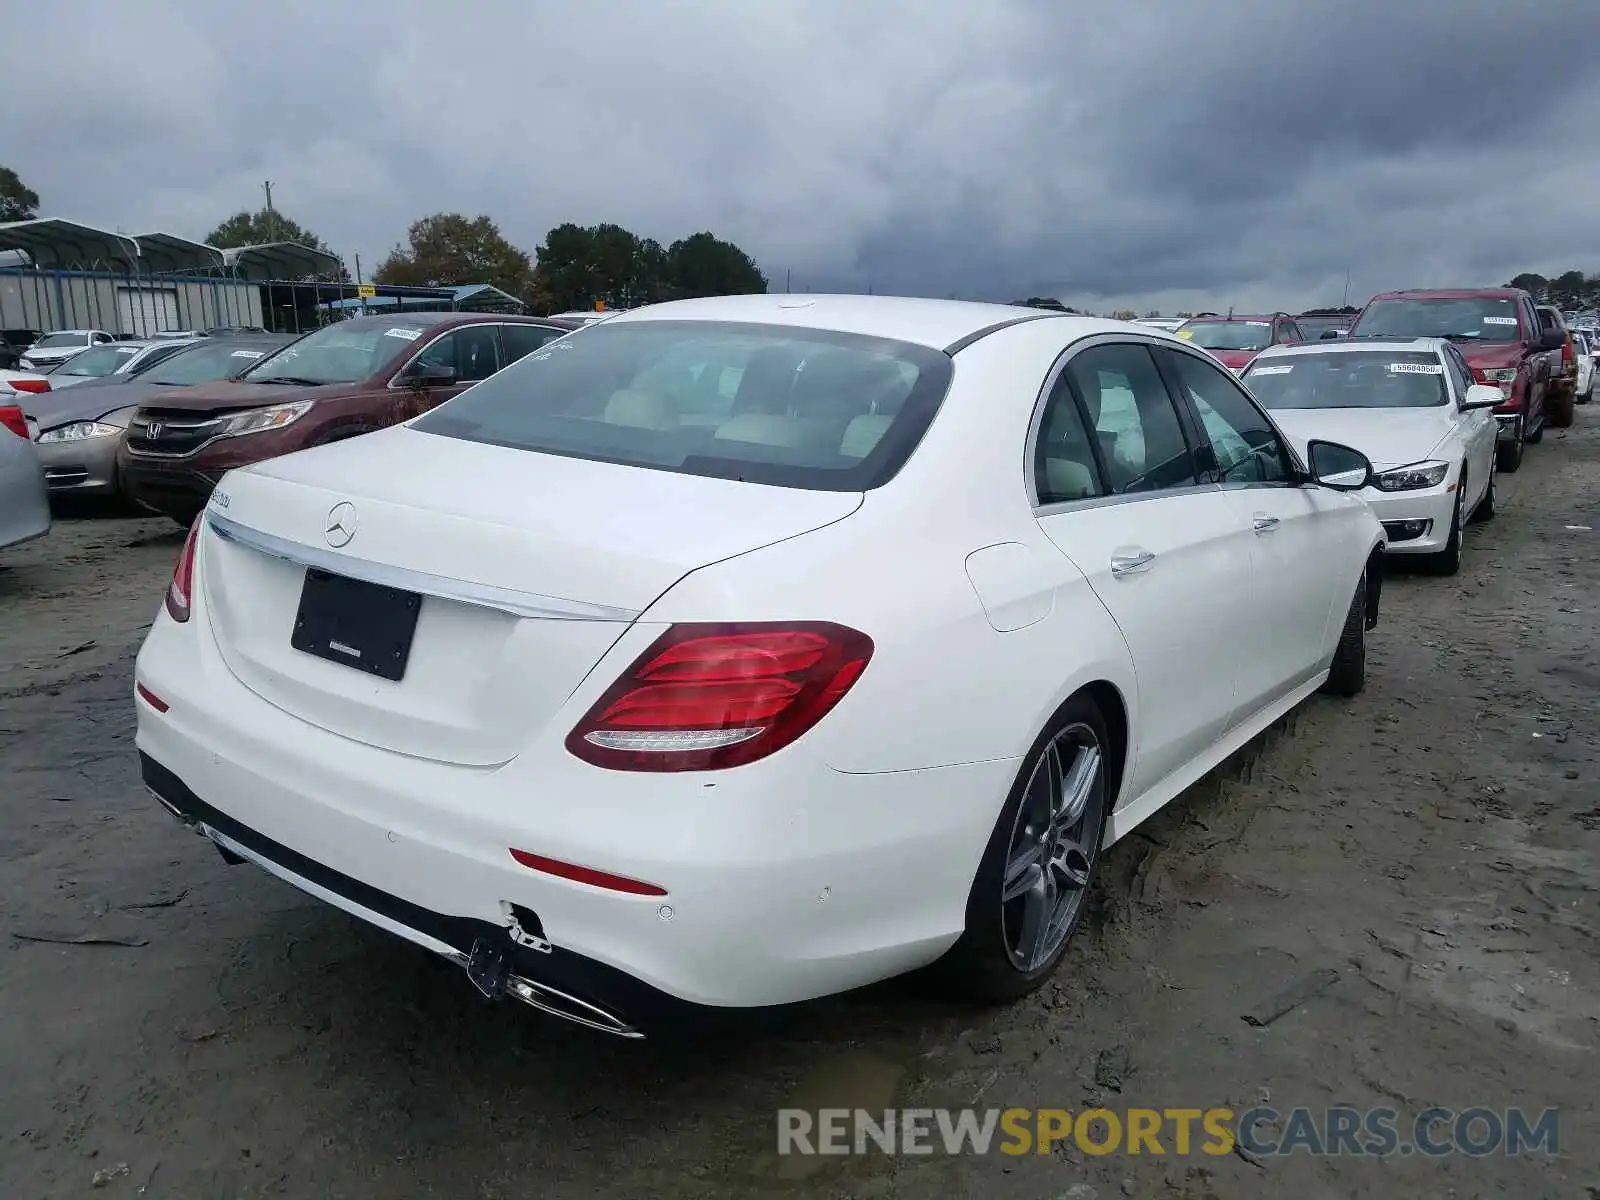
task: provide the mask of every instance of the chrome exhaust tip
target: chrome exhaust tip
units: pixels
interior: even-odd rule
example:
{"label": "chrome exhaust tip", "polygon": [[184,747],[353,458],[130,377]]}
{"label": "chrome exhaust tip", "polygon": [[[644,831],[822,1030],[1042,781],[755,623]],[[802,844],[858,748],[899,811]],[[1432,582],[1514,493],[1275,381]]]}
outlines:
{"label": "chrome exhaust tip", "polygon": [[504,985],[505,993],[540,1011],[595,1030],[627,1039],[637,1040],[645,1038],[643,1032],[607,1010],[542,983],[513,974],[506,977]]}

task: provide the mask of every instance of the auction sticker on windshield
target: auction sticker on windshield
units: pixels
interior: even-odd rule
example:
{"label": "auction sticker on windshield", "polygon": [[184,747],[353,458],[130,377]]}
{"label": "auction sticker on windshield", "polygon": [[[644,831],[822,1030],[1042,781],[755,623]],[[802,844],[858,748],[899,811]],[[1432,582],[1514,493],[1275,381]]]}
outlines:
{"label": "auction sticker on windshield", "polygon": [[1175,334],[1179,339],[1190,340],[1193,338],[1193,330],[1180,330]]}
{"label": "auction sticker on windshield", "polygon": [[258,359],[263,356],[263,352],[250,350],[235,350],[229,357],[252,359]]}
{"label": "auction sticker on windshield", "polygon": [[1388,365],[1388,372],[1393,373],[1431,375],[1441,375],[1445,372],[1441,363],[1393,362]]}
{"label": "auction sticker on windshield", "polygon": [[1258,367],[1250,373],[1252,376],[1256,376],[1286,374],[1292,372],[1293,368],[1293,364],[1286,364],[1282,365],[1271,365]]}
{"label": "auction sticker on windshield", "polygon": [[1517,319],[1513,317],[1487,315],[1482,318],[1482,323],[1487,324],[1496,325],[1513,326],[1517,324]]}
{"label": "auction sticker on windshield", "polygon": [[396,327],[385,330],[385,336],[401,338],[409,341],[414,340],[420,336],[421,329]]}

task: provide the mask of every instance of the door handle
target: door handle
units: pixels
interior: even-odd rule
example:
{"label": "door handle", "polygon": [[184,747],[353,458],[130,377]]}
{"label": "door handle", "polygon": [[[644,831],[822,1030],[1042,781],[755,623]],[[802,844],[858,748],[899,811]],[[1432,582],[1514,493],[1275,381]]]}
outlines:
{"label": "door handle", "polygon": [[1280,523],[1280,518],[1259,513],[1254,515],[1253,524],[1254,531],[1259,534],[1270,532],[1276,529]]}
{"label": "door handle", "polygon": [[1140,550],[1130,553],[1114,554],[1111,561],[1111,569],[1113,576],[1124,576],[1147,571],[1157,556],[1152,552]]}

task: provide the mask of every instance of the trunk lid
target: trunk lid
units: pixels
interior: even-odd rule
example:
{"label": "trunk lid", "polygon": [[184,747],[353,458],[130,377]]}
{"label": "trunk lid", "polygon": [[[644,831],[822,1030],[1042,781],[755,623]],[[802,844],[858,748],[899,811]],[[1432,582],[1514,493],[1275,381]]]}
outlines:
{"label": "trunk lid", "polygon": [[[398,427],[257,464],[225,476],[209,506],[198,584],[223,660],[238,680],[270,703],[319,727],[369,745],[457,765],[492,766],[508,761],[539,732],[636,616],[689,571],[839,521],[860,506],[860,493],[810,492],[545,455],[446,438]],[[394,682],[296,649],[290,645],[308,565],[415,591],[423,597],[404,677]],[[336,550],[325,535],[332,509],[347,502],[354,507],[354,536]]]}

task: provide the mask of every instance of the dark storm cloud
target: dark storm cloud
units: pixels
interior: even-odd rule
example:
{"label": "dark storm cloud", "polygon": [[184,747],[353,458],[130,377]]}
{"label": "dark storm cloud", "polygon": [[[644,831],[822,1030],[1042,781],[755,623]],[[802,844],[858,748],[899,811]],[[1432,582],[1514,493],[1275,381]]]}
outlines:
{"label": "dark storm cloud", "polygon": [[[1084,304],[1292,306],[1351,293],[1436,282],[1497,282],[1519,269],[1600,268],[1600,228],[1590,214],[1598,174],[1585,151],[1600,120],[1594,0],[1538,0],[1508,7],[1427,0],[1358,0],[1316,5],[1247,0],[1095,6],[1024,0],[823,3],[721,0],[592,5],[476,0],[445,6],[403,0],[285,1],[254,7],[152,0],[137,6],[84,0],[72,53],[30,57],[27,86],[8,89],[5,157],[45,198],[47,211],[129,231],[159,227],[197,237],[230,212],[259,204],[261,180],[273,179],[278,205],[369,268],[417,216],[445,208],[488,213],[529,250],[558,221],[614,221],[664,241],[707,227],[750,249],[779,288],[790,271],[798,287],[1009,297],[1049,291]],[[59,44],[59,18],[38,7],[8,17],[9,45]]]}

